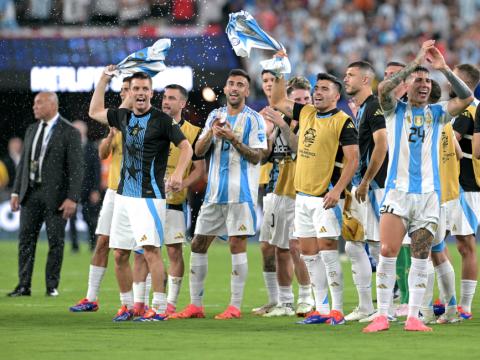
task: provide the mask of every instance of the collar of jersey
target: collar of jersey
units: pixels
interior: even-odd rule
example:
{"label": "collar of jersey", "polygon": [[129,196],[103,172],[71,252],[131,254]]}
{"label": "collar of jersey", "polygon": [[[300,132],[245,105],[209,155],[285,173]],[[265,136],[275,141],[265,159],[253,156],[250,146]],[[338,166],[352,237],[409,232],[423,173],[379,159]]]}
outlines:
{"label": "collar of jersey", "polygon": [[328,112],[322,113],[317,111],[316,116],[316,118],[325,118],[330,117],[339,112],[339,110],[338,108],[334,108],[334,109]]}

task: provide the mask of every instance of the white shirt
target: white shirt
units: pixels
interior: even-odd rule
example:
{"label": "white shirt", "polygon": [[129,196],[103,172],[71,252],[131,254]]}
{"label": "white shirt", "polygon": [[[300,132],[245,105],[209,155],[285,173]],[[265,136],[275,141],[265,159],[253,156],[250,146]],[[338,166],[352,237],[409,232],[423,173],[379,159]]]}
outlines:
{"label": "white shirt", "polygon": [[[51,137],[51,132],[58,119],[59,115],[57,112],[54,117],[46,121],[47,125],[45,128],[42,141],[42,145],[39,160],[39,172],[40,176],[39,180],[41,181],[41,173],[43,161],[46,149],[49,141]],[[34,159],[36,146],[39,139],[40,134],[44,120],[40,120],[40,122],[33,140],[31,151],[30,158],[33,162]],[[35,173],[30,171],[30,180],[35,180]]]}
{"label": "white shirt", "polygon": [[[218,139],[214,136],[213,141],[213,149],[210,160],[209,174],[205,199],[206,202],[219,204],[236,203],[243,203],[247,202],[255,206],[257,202],[258,185],[260,172],[260,164],[254,165],[241,156],[239,152],[231,145],[229,141]],[[251,148],[267,149],[266,130],[265,123],[263,117],[257,112],[246,106],[237,116],[226,116],[227,112],[226,107],[215,109],[210,113],[200,137],[204,137],[211,128],[213,121],[218,117],[224,118],[229,121],[236,138]]]}

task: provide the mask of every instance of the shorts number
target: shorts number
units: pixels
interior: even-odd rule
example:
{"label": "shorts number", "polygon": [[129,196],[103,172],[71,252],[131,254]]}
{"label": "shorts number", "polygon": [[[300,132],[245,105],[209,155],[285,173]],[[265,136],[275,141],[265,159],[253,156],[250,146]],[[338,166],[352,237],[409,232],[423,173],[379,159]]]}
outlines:
{"label": "shorts number", "polygon": [[275,217],[273,213],[270,215],[272,216],[271,227],[273,228],[275,225]]}
{"label": "shorts number", "polygon": [[394,209],[389,205],[383,205],[380,210],[381,215],[382,214],[384,213],[388,213],[393,214],[394,213]]}
{"label": "shorts number", "polygon": [[410,128],[410,132],[408,140],[410,142],[416,142],[421,139],[421,140],[423,144],[425,136],[425,132],[422,128],[412,127]]}

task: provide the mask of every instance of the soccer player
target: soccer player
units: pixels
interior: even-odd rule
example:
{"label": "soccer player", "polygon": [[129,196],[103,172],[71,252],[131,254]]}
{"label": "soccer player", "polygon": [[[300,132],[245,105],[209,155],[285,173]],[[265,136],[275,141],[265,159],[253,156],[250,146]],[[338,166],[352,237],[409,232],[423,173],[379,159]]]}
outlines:
{"label": "soccer player", "polygon": [[212,147],[206,195],[198,217],[194,236],[191,247],[190,279],[190,291],[191,303],[183,311],[170,315],[170,319],[201,318],[205,317],[203,304],[204,286],[208,265],[208,249],[215,237],[227,234],[232,256],[231,291],[231,300],[226,310],[214,318],[219,320],[241,318],[241,305],[248,268],[246,248],[247,244],[247,237],[255,234],[255,208],[257,201],[260,163],[268,154],[266,127],[263,117],[245,104],[246,97],[249,95],[250,77],[243,69],[230,70],[224,89],[228,106],[214,110],[210,114],[195,147],[196,156],[202,156]]}
{"label": "soccer player", "polygon": [[[409,274],[409,311],[405,327],[406,331],[432,331],[418,319],[420,306],[425,292],[427,275],[427,264],[433,238],[438,226],[440,193],[439,168],[439,144],[443,127],[452,117],[461,113],[473,99],[471,91],[449,68],[432,40],[425,41],[415,59],[399,72],[379,84],[380,105],[384,111],[388,135],[389,151],[389,164],[386,185],[386,193],[381,212],[380,227],[381,251],[379,265],[377,269],[377,298],[379,315],[362,331],[375,332],[389,329],[388,315],[395,278],[396,258],[404,237],[407,231],[411,238],[412,265]],[[444,74],[459,97],[443,103],[428,105],[431,83],[428,70],[420,65],[426,60]],[[392,91],[405,79],[408,86],[408,103],[396,100]]]}
{"label": "soccer player", "polygon": [[[164,231],[165,236],[164,240],[169,260],[168,278],[167,308],[166,315],[174,314],[184,274],[184,264],[182,247],[186,240],[186,201],[188,188],[204,176],[205,168],[204,156],[198,157],[194,154],[183,176],[183,181],[179,192],[168,192],[166,202],[166,217]],[[201,129],[182,118],[182,111],[186,106],[188,98],[188,91],[183,87],[176,84],[166,85],[162,100],[162,111],[173,118],[193,148]],[[148,305],[150,287],[148,283],[151,277],[144,278],[146,264],[143,256],[135,255],[136,266],[140,269],[138,274],[134,273],[134,277],[138,276],[137,285],[134,278],[134,286],[138,287],[138,294],[134,293],[137,298],[135,303],[140,302],[140,308],[144,305]],[[180,151],[171,142],[166,171],[166,179],[174,172],[177,165]],[[148,285],[145,286],[145,279]]]}
{"label": "soccer player", "polygon": [[[345,324],[343,313],[343,277],[337,249],[337,240],[341,233],[342,193],[350,182],[358,165],[357,131],[353,122],[348,115],[336,107],[340,97],[341,83],[330,74],[320,73],[317,77],[313,95],[313,105],[296,103],[286,97],[285,81],[281,76],[275,80],[272,91],[272,105],[291,119],[299,121],[298,139],[285,128],[283,136],[290,139],[290,146],[297,151],[296,167],[294,181],[296,193],[295,212],[295,235],[299,240],[302,255],[311,276],[318,272],[317,268],[323,265],[318,261],[321,256],[328,276],[328,284],[332,299],[332,309],[329,314],[314,313],[302,322],[306,324],[322,322],[333,324]],[[334,171],[335,163],[343,160],[343,168],[340,175]],[[343,156],[337,159],[337,154],[343,151]]]}
{"label": "soccer player", "polygon": [[[313,304],[310,282],[305,264],[299,255],[297,245],[296,258],[292,257],[289,244],[293,241],[293,223],[295,207],[295,190],[294,186],[295,162],[296,155],[289,146],[289,140],[283,136],[282,132],[294,130],[297,124],[269,106],[261,111],[266,121],[276,124],[273,148],[269,158],[273,165],[268,186],[272,191],[264,200],[264,220],[260,237],[262,248],[273,247],[276,261],[276,280],[279,286],[279,305],[272,307],[270,303],[253,311],[258,315],[263,310],[263,316],[268,317],[299,315],[304,316],[312,310]],[[291,97],[293,92],[297,91],[294,95],[303,103],[311,103],[310,85],[306,79],[293,80],[293,86],[287,88],[287,96]],[[294,269],[292,258],[296,262],[295,266],[300,266],[298,273],[304,276],[300,278],[299,289],[300,293],[297,310],[293,308],[294,297],[292,287],[292,281]],[[270,101],[272,85],[275,78],[275,74],[265,69],[262,73],[262,82],[265,95]]]}
{"label": "soccer player", "polygon": [[[348,65],[344,80],[346,94],[351,96],[358,109],[356,119],[356,125],[358,130],[360,157],[358,170],[352,182],[355,187],[353,201],[360,203],[365,203],[363,221],[364,229],[370,252],[378,265],[379,249],[379,205],[383,199],[386,174],[388,163],[386,156],[388,147],[385,120],[377,98],[372,92],[372,83],[375,77],[374,68],[366,61],[357,61]],[[363,241],[346,241],[345,250],[352,263],[352,273],[359,299],[359,305],[349,314],[344,318],[348,321],[356,321],[369,317],[374,311],[371,290],[372,268]]]}
{"label": "soccer player", "polygon": [[[478,102],[474,99],[468,106],[466,110],[460,114],[454,119],[453,126],[454,131],[463,153],[463,157],[460,161],[460,175],[459,179],[461,188],[460,197],[452,205],[450,217],[452,222],[451,234],[456,237],[457,247],[462,257],[462,271],[459,310],[462,319],[472,319],[471,306],[477,283],[478,270],[475,235],[478,227],[478,215],[480,211],[480,165],[478,161],[472,159],[472,143],[474,131],[474,119]],[[480,71],[474,66],[470,64],[462,64],[455,66],[453,71],[469,88],[473,92],[480,80]],[[449,96],[453,97],[457,95],[453,87]]]}
{"label": "soccer player", "polygon": [[[108,176],[108,187],[105,194],[97,225],[96,233],[98,236],[96,246],[92,258],[89,271],[87,296],[69,309],[73,312],[89,312],[99,310],[98,299],[99,290],[107,267],[109,251],[109,240],[115,196],[119,181],[122,156],[122,137],[121,132],[117,131],[114,127],[111,127],[107,137],[103,139],[99,146],[99,157],[103,160],[112,155]],[[123,79],[120,95],[122,102],[119,108],[131,108],[131,101],[129,96],[130,82],[130,76]]]}
{"label": "soccer player", "polygon": [[[167,303],[164,286],[164,268],[159,249],[164,239],[163,229],[165,222],[165,191],[180,191],[184,173],[192,156],[192,148],[176,123],[171,117],[152,106],[150,101],[153,95],[152,80],[148,74],[140,72],[132,75],[131,80],[130,95],[132,99],[132,110],[124,109],[106,109],[104,105],[105,88],[112,77],[108,74],[116,68],[111,64],[104,71],[94,92],[90,105],[89,116],[97,121],[118,128],[122,133],[124,153],[119,186],[115,196],[110,247],[115,249],[115,269],[119,286],[122,306],[113,321],[123,321],[132,319],[133,313],[132,273],[129,262],[130,252],[137,246],[143,247],[146,261],[151,272],[153,292],[152,307],[142,316],[146,320],[158,321],[164,320]],[[170,177],[168,189],[164,189],[164,176],[171,141],[181,150],[177,167]]]}

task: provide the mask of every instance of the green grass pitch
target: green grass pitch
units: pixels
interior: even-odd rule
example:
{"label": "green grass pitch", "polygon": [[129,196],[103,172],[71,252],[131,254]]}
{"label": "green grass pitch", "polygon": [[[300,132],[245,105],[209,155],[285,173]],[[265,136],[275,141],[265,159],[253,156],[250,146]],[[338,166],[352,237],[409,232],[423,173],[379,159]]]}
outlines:
{"label": "green grass pitch", "polygon": [[[263,304],[266,298],[261,270],[260,254],[258,244],[249,244],[249,273],[244,298],[242,319],[229,321],[214,320],[213,316],[225,308],[229,301],[231,260],[226,244],[215,243],[209,251],[209,272],[207,277],[205,297],[207,319],[177,320],[152,323],[112,323],[112,318],[119,306],[119,296],[112,266],[108,270],[100,292],[100,310],[95,313],[69,313],[67,308],[86,295],[86,291],[90,254],[84,246],[80,254],[72,255],[66,245],[59,298],[45,297],[44,272],[47,246],[45,241],[39,243],[31,297],[12,299],[4,295],[17,284],[17,242],[3,240],[0,244],[0,308],[0,359],[18,359],[80,359],[84,360],[93,359],[264,359],[383,359],[480,359],[480,296],[477,292],[473,308],[475,319],[459,324],[434,326],[434,333],[405,333],[399,323],[394,323],[388,332],[376,334],[361,334],[363,324],[349,323],[344,326],[313,325],[309,326],[295,325],[296,318],[263,319],[249,315],[251,308]],[[344,263],[345,293],[345,312],[350,311],[357,303],[348,263]],[[179,307],[185,306],[188,301],[188,278],[184,278]],[[457,274],[457,290],[458,294],[460,260],[456,249],[450,248]],[[185,250],[187,269],[189,252],[188,246]]]}

